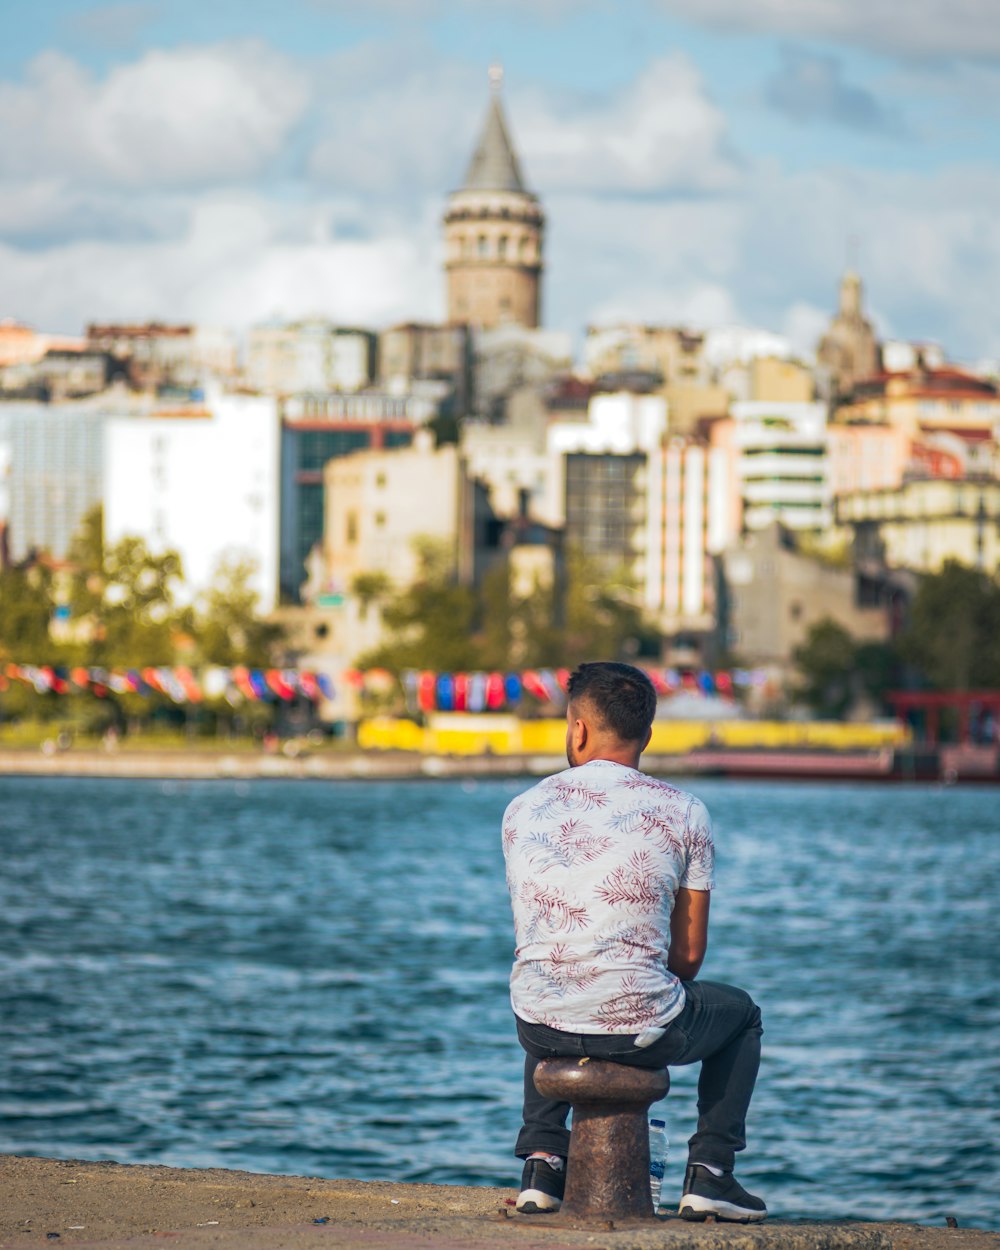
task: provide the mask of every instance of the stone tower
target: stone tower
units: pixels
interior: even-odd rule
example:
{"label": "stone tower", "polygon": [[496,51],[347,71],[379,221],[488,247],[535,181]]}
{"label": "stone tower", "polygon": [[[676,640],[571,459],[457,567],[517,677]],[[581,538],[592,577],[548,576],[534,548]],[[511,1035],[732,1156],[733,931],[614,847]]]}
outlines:
{"label": "stone tower", "polygon": [[502,71],[490,69],[491,97],[486,119],[462,187],[450,194],[444,218],[447,286],[447,314],[449,322],[489,329],[505,323],[532,328],[539,326],[544,215],[537,197],[525,189],[519,164],[509,136],[500,96]]}
{"label": "stone tower", "polygon": [[877,373],[880,367],[879,347],[872,324],[864,315],[862,279],[854,270],[848,270],[841,281],[838,313],[832,320],[828,330],[821,340],[817,352],[817,360],[826,377],[831,399],[848,395],[856,383]]}

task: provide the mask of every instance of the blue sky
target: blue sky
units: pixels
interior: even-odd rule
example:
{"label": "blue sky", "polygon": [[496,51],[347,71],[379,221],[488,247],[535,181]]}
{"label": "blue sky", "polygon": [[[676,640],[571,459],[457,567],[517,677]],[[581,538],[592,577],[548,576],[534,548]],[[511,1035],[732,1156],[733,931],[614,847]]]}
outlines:
{"label": "blue sky", "polygon": [[701,325],[741,322],[786,334],[805,351],[832,308],[839,274],[851,254],[866,279],[870,307],[882,334],[940,341],[957,360],[1000,356],[1000,330],[992,296],[1000,278],[1000,9],[990,0],[912,0],[902,11],[896,0],[448,0],[291,0],[279,6],[256,0],[147,0],[97,5],[72,0],[0,1],[8,11],[0,69],[0,314],[71,332],[91,318],[153,316],[243,326],[265,317],[320,313],[370,325],[443,314],[439,219],[445,193],[459,181],[487,101],[486,68],[495,59],[505,67],[505,101],[528,180],[549,214],[545,320],[578,336],[586,323],[626,318]]}

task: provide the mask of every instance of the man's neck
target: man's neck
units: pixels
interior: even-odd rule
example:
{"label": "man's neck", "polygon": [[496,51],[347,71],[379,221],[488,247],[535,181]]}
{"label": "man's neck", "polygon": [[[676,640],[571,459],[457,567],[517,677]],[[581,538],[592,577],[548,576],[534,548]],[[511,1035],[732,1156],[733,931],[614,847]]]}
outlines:
{"label": "man's neck", "polygon": [[640,751],[602,747],[597,749],[585,759],[579,761],[580,765],[595,761],[603,761],[616,763],[633,769],[638,770],[642,752]]}

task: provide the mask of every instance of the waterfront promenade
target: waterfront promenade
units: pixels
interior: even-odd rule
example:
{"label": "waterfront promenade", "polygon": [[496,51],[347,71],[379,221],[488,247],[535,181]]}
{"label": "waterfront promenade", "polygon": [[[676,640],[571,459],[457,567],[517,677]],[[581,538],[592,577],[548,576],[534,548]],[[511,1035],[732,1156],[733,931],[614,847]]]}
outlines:
{"label": "waterfront promenade", "polygon": [[[50,754],[27,748],[0,749],[0,776],[49,776],[181,780],[319,779],[323,780],[482,777],[545,775],[565,767],[564,757],[539,755],[432,757],[405,751],[368,752],[332,751],[291,755],[249,751],[162,749],[148,750],[136,749],[108,752],[99,749],[75,748]],[[680,772],[677,757],[666,757],[661,772]]]}
{"label": "waterfront promenade", "polygon": [[268,1175],[213,1169],[201,1170],[0,1156],[0,1250],[43,1244],[128,1250],[173,1244],[188,1250],[279,1250],[326,1246],[344,1250],[483,1250],[502,1245],[522,1250],[775,1250],[997,1250],[1000,1234],[989,1231],[902,1223],[782,1221],[779,1215],[758,1226],[686,1224],[673,1216],[622,1227],[572,1225],[517,1216],[513,1211],[514,1189],[337,1180]]}

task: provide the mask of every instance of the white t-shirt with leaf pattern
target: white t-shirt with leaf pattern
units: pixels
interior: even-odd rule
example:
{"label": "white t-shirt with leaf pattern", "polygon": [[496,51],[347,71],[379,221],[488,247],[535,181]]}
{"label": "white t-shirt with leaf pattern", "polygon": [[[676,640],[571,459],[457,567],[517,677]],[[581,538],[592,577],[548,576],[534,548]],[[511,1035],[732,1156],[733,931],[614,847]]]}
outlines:
{"label": "white t-shirt with leaf pattern", "polygon": [[714,884],[714,847],[709,813],[699,798],[613,760],[594,760],[549,777],[510,802],[503,819],[503,845],[514,918],[516,948],[511,980],[511,1005],[521,1019],[570,1033],[635,1034],[648,1027],[665,1025],[684,1008],[684,987],[667,968],[671,914],[677,889],[710,890]]}

